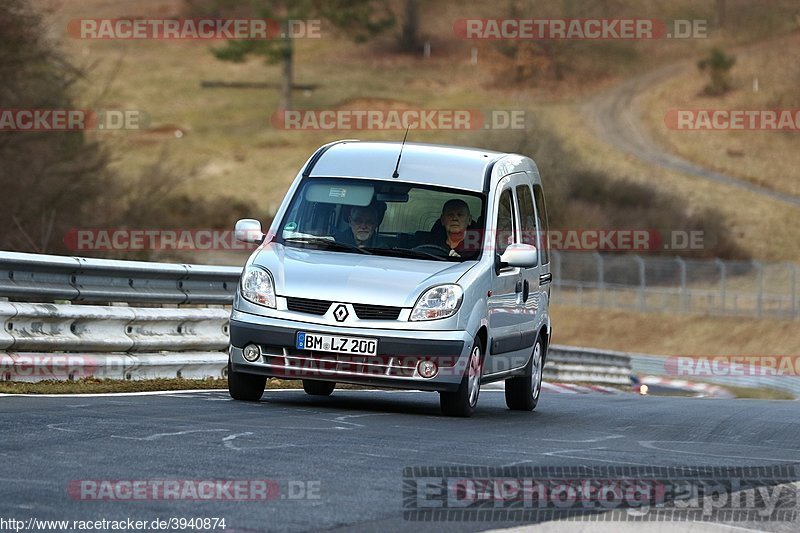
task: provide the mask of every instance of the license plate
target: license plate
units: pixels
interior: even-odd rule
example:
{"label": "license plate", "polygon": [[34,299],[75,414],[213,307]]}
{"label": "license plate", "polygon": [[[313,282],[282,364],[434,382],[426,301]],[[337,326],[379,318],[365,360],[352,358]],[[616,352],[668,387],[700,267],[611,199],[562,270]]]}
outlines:
{"label": "license plate", "polygon": [[303,350],[311,350],[338,353],[365,355],[377,355],[377,339],[357,337],[350,337],[316,334],[304,332],[298,332],[297,337],[296,348]]}

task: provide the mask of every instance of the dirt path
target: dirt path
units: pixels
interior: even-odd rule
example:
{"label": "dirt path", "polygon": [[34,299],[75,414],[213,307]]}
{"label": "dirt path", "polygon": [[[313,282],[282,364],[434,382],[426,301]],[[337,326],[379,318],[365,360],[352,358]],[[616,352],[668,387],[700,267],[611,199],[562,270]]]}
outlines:
{"label": "dirt path", "polygon": [[582,105],[583,112],[590,120],[598,136],[618,149],[657,166],[677,171],[704,179],[739,188],[787,204],[800,207],[800,197],[780,192],[705,168],[668,152],[651,138],[641,121],[639,114],[641,97],[646,89],[677,75],[692,67],[690,62],[681,62],[656,69],[629,79],[593,96]]}

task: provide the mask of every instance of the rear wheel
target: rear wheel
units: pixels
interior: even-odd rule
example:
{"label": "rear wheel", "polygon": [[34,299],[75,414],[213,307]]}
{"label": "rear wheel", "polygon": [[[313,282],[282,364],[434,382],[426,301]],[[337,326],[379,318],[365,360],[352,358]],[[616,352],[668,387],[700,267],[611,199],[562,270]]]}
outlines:
{"label": "rear wheel", "polygon": [[336,382],[331,382],[312,380],[302,380],[304,390],[308,395],[323,396],[329,396],[335,388]]}
{"label": "rear wheel", "polygon": [[259,401],[263,395],[265,389],[267,377],[239,372],[232,371],[230,360],[228,363],[228,389],[231,397],[236,400],[249,401]]}
{"label": "rear wheel", "polygon": [[523,376],[507,379],[505,382],[505,393],[507,408],[514,410],[522,410],[529,411],[534,410],[538,403],[541,388],[543,369],[544,354],[541,337],[537,337],[532,353]]}
{"label": "rear wheel", "polygon": [[471,416],[477,403],[480,391],[480,382],[482,375],[483,353],[483,345],[480,338],[475,338],[470,356],[468,360],[467,368],[457,391],[453,392],[440,392],[440,406],[443,413],[448,416],[465,417]]}

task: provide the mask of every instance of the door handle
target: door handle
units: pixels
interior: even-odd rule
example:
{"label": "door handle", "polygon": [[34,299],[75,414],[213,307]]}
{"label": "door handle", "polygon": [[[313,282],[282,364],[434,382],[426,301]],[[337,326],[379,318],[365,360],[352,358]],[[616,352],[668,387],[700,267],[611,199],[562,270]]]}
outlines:
{"label": "door handle", "polygon": [[527,279],[523,281],[523,294],[522,296],[523,302],[526,302],[529,296],[530,292],[530,288],[528,280]]}
{"label": "door handle", "polygon": [[523,285],[522,281],[517,281],[515,287],[515,293],[518,293],[523,292]]}

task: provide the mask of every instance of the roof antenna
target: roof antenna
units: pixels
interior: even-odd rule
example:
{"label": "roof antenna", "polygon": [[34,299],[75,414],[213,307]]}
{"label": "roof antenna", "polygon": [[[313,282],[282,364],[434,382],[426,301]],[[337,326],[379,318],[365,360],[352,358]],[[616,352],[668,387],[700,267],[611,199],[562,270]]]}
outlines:
{"label": "roof antenna", "polygon": [[401,146],[400,153],[399,153],[395,169],[392,175],[392,178],[398,178],[399,176],[398,170],[402,155],[403,148],[407,138],[408,132],[411,124],[408,124]]}

